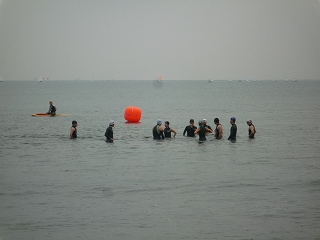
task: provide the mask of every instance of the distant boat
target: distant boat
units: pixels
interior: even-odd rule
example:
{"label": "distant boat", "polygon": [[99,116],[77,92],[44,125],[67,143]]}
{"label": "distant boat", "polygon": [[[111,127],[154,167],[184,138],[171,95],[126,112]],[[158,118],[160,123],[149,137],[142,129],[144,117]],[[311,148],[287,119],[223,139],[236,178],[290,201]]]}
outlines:
{"label": "distant boat", "polygon": [[233,79],[229,79],[229,82],[233,81],[231,80]]}
{"label": "distant boat", "polygon": [[39,81],[37,82],[41,82],[45,79],[40,76],[37,80]]}
{"label": "distant boat", "polygon": [[212,82],[214,80],[208,79],[208,83]]}
{"label": "distant boat", "polygon": [[162,80],[162,76],[160,75],[158,75],[157,81],[160,82]]}
{"label": "distant boat", "polygon": [[293,82],[297,82],[297,80],[295,78],[291,81]]}

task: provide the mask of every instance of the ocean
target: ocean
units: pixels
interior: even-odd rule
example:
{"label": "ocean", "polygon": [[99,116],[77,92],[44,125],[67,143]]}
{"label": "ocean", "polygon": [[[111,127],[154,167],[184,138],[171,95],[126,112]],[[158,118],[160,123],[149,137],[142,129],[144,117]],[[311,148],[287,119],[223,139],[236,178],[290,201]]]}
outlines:
{"label": "ocean", "polygon": [[[0,150],[0,240],[31,239],[116,239],[134,239],[138,240],[167,239],[320,239],[320,151],[319,130],[320,108],[319,102],[320,81],[305,80],[293,81],[212,81],[163,81],[5,81],[0,83],[0,117],[1,121]],[[213,129],[215,117],[220,119],[223,129],[223,138],[217,141],[212,134],[207,136],[207,142],[199,142],[197,138],[184,137],[182,133],[192,117],[196,123],[205,118]],[[177,137],[160,141],[152,139],[152,129],[158,119],[170,122],[170,126],[178,132]],[[141,123],[129,124],[124,120],[124,109],[128,106],[138,106],[142,111]],[[64,117],[32,117],[30,114],[49,111],[49,99],[53,101],[58,113],[69,114]],[[105,142],[104,133],[111,119],[115,121],[113,144]],[[238,130],[236,143],[228,141],[231,117],[235,117]],[[246,119],[252,119],[257,131],[255,139],[249,139]],[[72,120],[78,121],[78,139],[68,139]]]}

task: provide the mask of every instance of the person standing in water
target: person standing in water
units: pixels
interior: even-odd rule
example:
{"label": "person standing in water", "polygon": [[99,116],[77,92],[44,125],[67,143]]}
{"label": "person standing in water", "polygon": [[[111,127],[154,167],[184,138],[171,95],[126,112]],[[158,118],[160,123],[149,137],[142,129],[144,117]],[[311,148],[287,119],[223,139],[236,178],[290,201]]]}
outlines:
{"label": "person standing in water", "polygon": [[162,139],[163,141],[164,137],[164,130],[162,126],[161,127],[162,123],[162,120],[160,119],[157,120],[157,125],[154,126],[152,132],[153,130],[153,139],[158,140]]}
{"label": "person standing in water", "polygon": [[222,126],[219,122],[219,120],[220,119],[216,118],[215,117],[214,122],[216,126],[215,130],[214,131],[214,135],[216,139],[221,139],[222,137]]}
{"label": "person standing in water", "polygon": [[229,140],[233,142],[237,141],[236,140],[237,129],[237,125],[235,124],[236,118],[234,117],[233,116],[230,120],[230,124],[232,125],[230,129],[230,135],[228,139]]}
{"label": "person standing in water", "polygon": [[186,126],[183,132],[183,136],[185,136],[186,131],[187,133],[187,137],[195,137],[194,131],[195,132],[197,128],[198,127],[194,126],[194,120],[192,119],[190,119],[189,123],[191,124],[187,126]]}
{"label": "person standing in water", "polygon": [[49,103],[49,109],[47,113],[47,114],[51,114],[51,116],[55,116],[57,108],[54,106],[52,100],[50,100]]}
{"label": "person standing in water", "polygon": [[76,130],[77,125],[77,121],[73,120],[72,122],[72,126],[70,130],[70,139],[74,139],[77,138],[77,128]]}
{"label": "person standing in water", "polygon": [[111,120],[110,119],[109,126],[106,130],[105,134],[106,140],[107,142],[111,142],[112,143],[114,139],[113,136],[113,132],[114,122],[115,121]]}
{"label": "person standing in water", "polygon": [[211,126],[207,125],[207,120],[205,119],[203,119],[203,126],[212,130]]}
{"label": "person standing in water", "polygon": [[199,141],[205,141],[206,139],[206,133],[212,133],[212,129],[208,129],[210,128],[204,126],[203,123],[203,121],[199,121],[199,126],[194,133],[194,134],[198,134],[199,136]]}
{"label": "person standing in water", "polygon": [[169,125],[170,124],[167,120],[165,123],[164,133],[164,137],[167,138],[171,138],[171,132],[175,133],[174,134],[173,137],[175,137],[177,133],[174,129],[170,128]]}
{"label": "person standing in water", "polygon": [[254,136],[256,132],[255,127],[252,123],[252,120],[250,119],[247,120],[247,124],[249,127],[248,131],[249,133],[249,138],[254,138]]}

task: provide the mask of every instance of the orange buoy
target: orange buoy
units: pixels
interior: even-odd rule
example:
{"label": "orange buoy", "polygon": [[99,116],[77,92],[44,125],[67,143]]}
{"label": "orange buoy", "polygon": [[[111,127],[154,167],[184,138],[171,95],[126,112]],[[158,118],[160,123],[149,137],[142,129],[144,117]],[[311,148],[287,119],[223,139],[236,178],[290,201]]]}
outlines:
{"label": "orange buoy", "polygon": [[137,107],[133,106],[129,106],[125,109],[124,114],[125,121],[126,119],[128,122],[135,123],[140,121],[142,113],[141,109]]}

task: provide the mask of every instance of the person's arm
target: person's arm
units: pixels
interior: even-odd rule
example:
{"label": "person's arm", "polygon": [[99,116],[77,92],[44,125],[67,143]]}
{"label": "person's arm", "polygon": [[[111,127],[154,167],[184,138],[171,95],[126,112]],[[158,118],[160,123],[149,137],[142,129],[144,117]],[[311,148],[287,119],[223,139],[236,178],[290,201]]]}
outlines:
{"label": "person's arm", "polygon": [[200,128],[197,128],[194,132],[194,134],[198,134],[198,133],[200,130]]}
{"label": "person's arm", "polygon": [[170,128],[170,131],[174,133],[174,136],[172,137],[175,137],[177,133],[174,129]]}
{"label": "person's arm", "polygon": [[183,135],[184,137],[187,130],[187,128],[186,126],[183,132]]}
{"label": "person's arm", "polygon": [[73,127],[71,127],[70,132],[70,139],[74,138],[73,137],[73,133],[75,130],[75,128]]}
{"label": "person's arm", "polygon": [[206,129],[205,127],[206,132],[212,133],[213,132],[212,129],[206,127]]}
{"label": "person's arm", "polygon": [[164,130],[162,126],[160,126],[159,125],[158,130],[160,134],[160,137],[163,141],[164,137]]}

